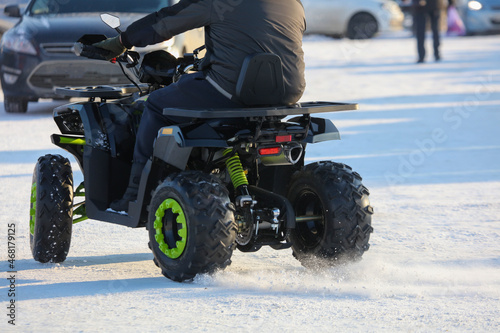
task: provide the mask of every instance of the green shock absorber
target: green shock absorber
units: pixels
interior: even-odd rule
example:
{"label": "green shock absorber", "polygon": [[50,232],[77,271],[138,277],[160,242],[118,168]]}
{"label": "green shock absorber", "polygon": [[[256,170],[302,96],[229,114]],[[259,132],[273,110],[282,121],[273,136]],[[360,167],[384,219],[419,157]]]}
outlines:
{"label": "green shock absorber", "polygon": [[[235,189],[237,189],[244,184],[245,186],[249,184],[241,163],[239,156],[236,152],[232,157],[231,157],[225,162],[232,182]],[[233,150],[231,148],[224,150],[224,156],[231,154]]]}

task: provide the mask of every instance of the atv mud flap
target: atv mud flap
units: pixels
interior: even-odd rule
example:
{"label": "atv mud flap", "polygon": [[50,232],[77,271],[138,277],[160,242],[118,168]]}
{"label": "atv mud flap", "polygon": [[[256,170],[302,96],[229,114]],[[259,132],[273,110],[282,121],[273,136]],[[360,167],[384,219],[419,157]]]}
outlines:
{"label": "atv mud flap", "polygon": [[185,147],[185,144],[182,133],[177,125],[170,127],[165,127],[160,130],[154,148],[153,156],[180,170],[184,170],[190,156],[192,148],[190,147]]}

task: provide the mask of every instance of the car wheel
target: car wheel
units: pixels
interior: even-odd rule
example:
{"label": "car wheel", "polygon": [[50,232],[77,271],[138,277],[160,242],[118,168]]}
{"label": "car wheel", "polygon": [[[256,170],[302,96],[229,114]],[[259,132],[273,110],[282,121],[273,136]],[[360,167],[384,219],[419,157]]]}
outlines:
{"label": "car wheel", "polygon": [[5,96],[4,103],[4,108],[7,113],[26,113],[27,111],[28,100],[24,98],[6,97]]}
{"label": "car wheel", "polygon": [[348,24],[346,36],[351,39],[368,39],[373,37],[377,33],[378,29],[378,25],[377,21],[374,16],[368,13],[356,13],[350,20]]}

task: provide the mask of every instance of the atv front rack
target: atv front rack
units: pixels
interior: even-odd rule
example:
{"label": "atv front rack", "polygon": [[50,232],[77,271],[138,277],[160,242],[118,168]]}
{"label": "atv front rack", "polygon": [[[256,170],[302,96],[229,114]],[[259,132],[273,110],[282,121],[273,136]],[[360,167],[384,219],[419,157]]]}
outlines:
{"label": "atv front rack", "polygon": [[177,108],[163,108],[163,115],[186,117],[191,118],[204,118],[208,119],[223,118],[241,118],[264,117],[270,117],[275,116],[280,117],[298,115],[318,113],[334,112],[354,110],[358,110],[358,103],[348,103],[326,102],[318,101],[320,102],[310,102],[298,103],[289,106],[269,107],[241,108],[215,109],[207,109],[203,110],[186,108],[187,109]]}

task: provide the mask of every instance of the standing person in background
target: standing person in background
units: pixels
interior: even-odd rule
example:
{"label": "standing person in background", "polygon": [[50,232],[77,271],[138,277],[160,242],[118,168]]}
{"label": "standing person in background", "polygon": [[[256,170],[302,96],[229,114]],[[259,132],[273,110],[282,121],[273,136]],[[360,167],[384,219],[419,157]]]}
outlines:
{"label": "standing person in background", "polygon": [[436,62],[441,60],[439,49],[440,43],[439,24],[442,6],[441,4],[441,0],[412,0],[414,27],[417,41],[418,59],[417,63],[423,63],[425,60],[426,51],[425,50],[425,38],[427,22],[427,18],[429,18],[433,37],[434,58]]}

